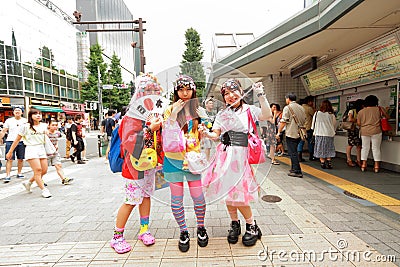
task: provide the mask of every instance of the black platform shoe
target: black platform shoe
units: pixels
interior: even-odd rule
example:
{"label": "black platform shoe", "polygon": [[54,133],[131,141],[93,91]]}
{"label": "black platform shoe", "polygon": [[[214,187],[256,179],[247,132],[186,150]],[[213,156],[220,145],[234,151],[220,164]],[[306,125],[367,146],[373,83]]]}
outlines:
{"label": "black platform shoe", "polygon": [[183,252],[187,252],[189,250],[190,246],[190,240],[188,231],[184,231],[180,233],[180,237],[178,246],[180,251]]}
{"label": "black platform shoe", "polygon": [[232,221],[231,224],[231,229],[229,229],[227,238],[228,242],[232,244],[236,244],[238,241],[238,237],[239,237],[241,233],[241,229],[240,222],[239,220],[237,221]]}
{"label": "black platform shoe", "polygon": [[198,227],[197,232],[197,242],[200,247],[206,247],[208,244],[209,238],[206,230],[205,227]]}
{"label": "black platform shoe", "polygon": [[252,246],[256,244],[257,240],[257,239],[261,239],[262,234],[260,229],[255,222],[255,224],[254,225],[246,223],[246,232],[243,236],[242,239],[242,243],[246,246]]}

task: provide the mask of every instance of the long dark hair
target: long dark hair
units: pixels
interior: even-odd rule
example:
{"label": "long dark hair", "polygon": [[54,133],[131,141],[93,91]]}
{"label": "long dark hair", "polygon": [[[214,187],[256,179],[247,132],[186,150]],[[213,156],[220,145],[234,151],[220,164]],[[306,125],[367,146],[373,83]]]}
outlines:
{"label": "long dark hair", "polygon": [[28,122],[30,126],[30,130],[31,128],[36,134],[36,130],[32,127],[34,126],[34,122],[32,118],[32,115],[39,114],[41,114],[41,111],[37,110],[38,109],[31,108],[28,113]]}
{"label": "long dark hair", "polygon": [[[189,107],[189,113],[192,118],[193,125],[192,128],[192,132],[193,132],[197,129],[199,124],[199,120],[198,115],[196,111],[199,107],[199,103],[196,94],[196,90],[192,90],[192,96],[190,100],[188,101]],[[184,108],[178,113],[177,117],[177,121],[179,125],[183,130],[186,133],[188,131],[188,127],[186,124],[185,108]],[[180,98],[178,95],[178,90],[174,90],[174,103],[177,102]]]}

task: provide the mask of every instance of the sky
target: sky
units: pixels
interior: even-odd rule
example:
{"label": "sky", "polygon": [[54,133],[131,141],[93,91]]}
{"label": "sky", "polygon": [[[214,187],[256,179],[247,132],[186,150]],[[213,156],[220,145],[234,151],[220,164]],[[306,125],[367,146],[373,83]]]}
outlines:
{"label": "sky", "polygon": [[[147,22],[143,25],[146,30],[144,36],[144,52],[146,59],[145,71],[157,74],[168,71],[180,65],[185,48],[185,31],[192,26],[199,34],[204,52],[203,62],[211,62],[212,40],[214,33],[253,33],[256,38],[267,32],[303,9],[305,2],[312,2],[312,0],[251,0],[238,2],[229,0],[221,0],[185,1],[171,0],[167,1],[153,0],[142,1],[124,0],[133,15],[134,19],[142,18]],[[74,0],[51,0],[71,16],[75,7]]]}
{"label": "sky", "polygon": [[180,1],[176,0],[162,1],[148,0],[144,2],[126,0],[125,2],[133,15],[134,19],[141,17],[147,22],[143,25],[146,30],[144,37],[144,52],[146,59],[146,63],[145,70],[154,72],[156,74],[178,65],[182,61],[182,56],[186,48],[185,43],[185,32],[188,28],[192,27],[200,34],[200,38],[204,52],[203,62],[211,62],[212,38],[214,33],[253,33],[256,38],[270,30],[285,20],[302,10],[304,5],[304,0],[251,0],[239,2],[228,0]]}

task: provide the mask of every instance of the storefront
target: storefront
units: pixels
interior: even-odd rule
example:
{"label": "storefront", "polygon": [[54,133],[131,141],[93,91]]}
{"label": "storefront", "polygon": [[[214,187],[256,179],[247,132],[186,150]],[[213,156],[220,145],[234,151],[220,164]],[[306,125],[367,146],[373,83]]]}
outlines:
{"label": "storefront", "polygon": [[64,116],[70,116],[74,117],[79,114],[83,116],[84,116],[85,110],[85,105],[80,103],[62,102],[61,103],[62,109],[65,114]]}
{"label": "storefront", "polygon": [[364,99],[369,95],[374,95],[378,97],[380,106],[385,108],[390,117],[389,121],[392,127],[392,131],[384,132],[382,146],[383,167],[400,171],[400,155],[398,152],[400,149],[400,123],[399,119],[400,111],[400,95],[399,91],[400,67],[400,31],[396,31],[378,38],[358,47],[347,53],[341,55],[311,72],[301,76],[302,81],[309,94],[316,96],[317,101],[317,105],[324,99],[328,99],[332,101],[337,111],[338,130],[335,139],[335,147],[338,152],[345,153],[347,144],[347,135],[346,131],[341,129],[340,124],[343,114],[352,103],[358,99]]}
{"label": "storefront", "polygon": [[30,98],[29,102],[30,104],[30,108],[33,108],[38,110],[42,112],[42,117],[45,122],[49,122],[51,120],[56,120],[58,121],[60,117],[60,113],[64,111],[60,108],[60,102],[56,100],[52,100],[35,98]]}
{"label": "storefront", "polygon": [[0,96],[0,122],[5,122],[6,119],[14,116],[13,113],[13,108],[15,107],[19,107],[23,110],[25,110],[24,99],[25,98],[19,97],[6,97]]}

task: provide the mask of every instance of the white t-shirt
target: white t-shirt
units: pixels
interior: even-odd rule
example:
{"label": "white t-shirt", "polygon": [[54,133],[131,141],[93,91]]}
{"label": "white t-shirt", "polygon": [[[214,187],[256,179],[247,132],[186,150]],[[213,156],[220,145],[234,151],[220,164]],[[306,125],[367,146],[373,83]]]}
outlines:
{"label": "white t-shirt", "polygon": [[27,123],[22,127],[21,128],[19,134],[22,138],[23,141],[26,146],[39,145],[43,145],[45,142],[45,136],[47,129],[47,124],[45,123],[41,123],[38,125],[32,127],[37,131],[35,133],[31,128],[30,130],[30,125],[31,124]]}
{"label": "white t-shirt", "polygon": [[26,122],[27,124],[27,119],[21,117],[19,120],[15,119],[15,117],[11,117],[13,118],[8,118],[5,122],[3,128],[7,128],[8,130],[8,135],[6,141],[14,141],[16,138],[22,127]]}

